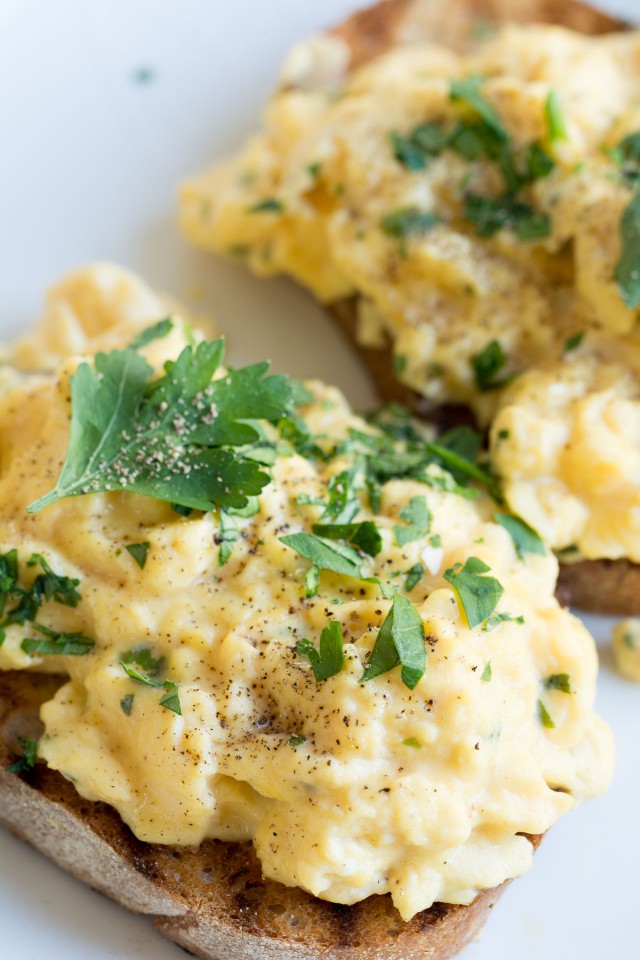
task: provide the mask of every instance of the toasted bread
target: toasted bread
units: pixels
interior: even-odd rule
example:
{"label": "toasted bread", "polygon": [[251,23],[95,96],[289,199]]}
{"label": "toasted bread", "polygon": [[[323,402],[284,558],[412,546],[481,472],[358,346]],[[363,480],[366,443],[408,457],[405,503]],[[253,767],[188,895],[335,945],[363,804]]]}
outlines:
{"label": "toasted bread", "polygon": [[[37,736],[41,728],[38,713],[39,704],[50,697],[61,681],[51,676],[9,672],[0,675],[0,823],[82,881],[132,911],[151,915],[159,931],[197,956],[211,960],[412,960],[447,960],[476,937],[505,886],[483,891],[470,906],[437,904],[404,923],[387,895],[371,897],[351,908],[319,900],[306,893],[262,878],[259,863],[250,844],[209,841],[196,848],[178,849],[139,842],[109,806],[84,800],[61,775],[39,763],[26,779],[4,770],[20,754],[19,736]],[[529,837],[535,846],[540,838]]]}
{"label": "toasted bread", "polygon": [[[502,21],[555,23],[588,34],[599,34],[622,29],[628,26],[625,22],[574,0],[523,0],[517,4],[504,0],[416,0],[383,0],[378,4],[355,14],[332,32],[350,48],[350,68],[354,69],[399,44],[435,38],[457,50],[464,50],[472,44],[476,27]],[[640,565],[626,560],[590,560],[561,566],[559,588],[562,600],[585,610],[611,614],[630,615],[640,613]],[[402,402],[440,426],[446,427],[471,417],[460,408],[451,407],[429,408],[423,398],[397,380],[394,374],[390,342],[385,348],[359,345],[356,336],[358,298],[352,297],[330,305],[330,311],[362,357],[383,400]]]}

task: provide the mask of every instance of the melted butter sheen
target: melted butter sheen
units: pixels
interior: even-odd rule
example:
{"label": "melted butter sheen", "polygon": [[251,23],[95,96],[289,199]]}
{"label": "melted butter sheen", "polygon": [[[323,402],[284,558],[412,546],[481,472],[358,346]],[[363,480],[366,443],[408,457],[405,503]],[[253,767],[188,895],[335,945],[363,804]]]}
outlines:
{"label": "melted butter sheen", "polygon": [[[17,547],[23,562],[33,550],[44,554],[56,572],[80,578],[81,601],[76,610],[50,603],[40,619],[58,630],[81,630],[96,640],[94,652],[80,657],[28,657],[19,648],[27,627],[11,626],[0,652],[0,668],[55,669],[69,680],[41,711],[46,730],[39,751],[49,764],[71,779],[82,796],[112,804],[141,840],[177,845],[197,844],[207,837],[253,841],[266,875],[332,901],[350,903],[388,891],[405,919],[436,901],[470,903],[477,891],[527,871],[533,850],[521,833],[541,834],[573,805],[599,793],[610,779],[612,750],[608,728],[592,713],[597,662],[593,641],[579,621],[558,606],[553,593],[558,564],[552,556],[527,555],[519,561],[508,533],[490,520],[494,505],[441,493],[409,480],[385,484],[379,516],[363,506],[360,517],[374,519],[382,532],[383,551],[364,563],[364,574],[384,577],[422,561],[426,540],[396,547],[391,529],[412,497],[425,495],[443,551],[429,549],[428,571],[411,593],[428,637],[428,671],[412,693],[402,684],[398,668],[363,685],[359,679],[389,605],[371,584],[322,573],[319,597],[304,599],[303,577],[309,565],[277,538],[310,527],[322,508],[296,503],[301,494],[325,498],[329,477],[350,464],[349,456],[318,465],[296,456],[278,458],[256,516],[239,521],[243,533],[226,565],[218,567],[216,514],[180,518],[167,505],[124,493],[71,498],[30,517],[24,506],[52,485],[65,452],[68,427],[68,375],[78,363],[70,343],[57,341],[59,322],[45,320],[38,340],[30,339],[31,364],[48,366],[55,349],[59,364],[55,374],[15,377],[0,400],[0,547]],[[78,273],[58,289],[58,301],[74,315],[89,354],[108,332],[112,345],[125,343],[150,319],[140,282],[109,267]],[[505,589],[498,609],[525,617],[524,625],[504,622],[490,632],[470,628],[442,572],[472,555],[484,559]],[[141,644],[167,659],[166,676],[179,684],[182,716],[159,706],[160,692],[128,679],[118,662],[123,652]],[[293,649],[299,639],[317,639],[331,616],[342,624],[346,662],[340,673],[320,685]],[[311,382],[314,401],[301,412],[313,431],[342,439],[350,428],[371,429],[351,413],[341,393]],[[146,349],[156,365],[180,351],[180,322],[171,337]],[[573,693],[543,689],[543,677],[568,672]],[[142,570],[122,545],[146,540],[151,544]],[[121,281],[118,303],[108,306],[104,271]],[[536,717],[541,697],[556,726],[545,730]],[[98,316],[103,307],[102,328],[88,332],[89,318]],[[126,696],[134,695],[129,716],[120,705]],[[491,680],[480,679],[490,660]]]}
{"label": "melted butter sheen", "polygon": [[[541,532],[552,549],[575,545],[585,557],[628,557],[639,562],[640,438],[635,424],[640,416],[640,340],[636,312],[625,307],[613,275],[620,253],[620,216],[631,198],[606,151],[640,128],[640,31],[590,38],[559,27],[513,26],[503,28],[465,55],[433,45],[400,46],[348,75],[348,58],[338,39],[320,38],[296,48],[285,65],[282,86],[267,106],[264,128],[236,159],[188,181],[182,188],[182,227],[195,244],[241,257],[258,275],[287,272],[327,302],[359,294],[361,342],[374,346],[392,340],[401,379],[432,402],[469,404],[484,425],[500,410],[500,427],[509,429],[512,441],[492,447],[510,507]],[[464,216],[465,192],[497,198],[504,188],[494,161],[469,162],[448,149],[420,171],[410,170],[395,159],[389,137],[392,130],[406,136],[419,123],[438,122],[449,128],[462,117],[478,119],[450,98],[450,81],[475,75],[486,77],[481,92],[499,115],[517,151],[537,141],[556,161],[552,173],[523,190],[522,200],[551,219],[550,236],[522,243],[510,229],[482,239]],[[533,371],[507,398],[501,390],[478,391],[471,359],[496,339],[508,358],[508,372]],[[401,243],[379,229],[384,216],[411,207],[438,213],[442,223]],[[586,336],[576,355],[618,365],[603,395],[588,369],[563,358],[565,341],[581,331]],[[551,90],[557,94],[567,137],[551,142],[544,105]],[[269,196],[279,199],[281,212],[254,212],[253,206]],[[583,399],[556,403],[556,392],[571,394],[578,379]],[[561,435],[571,453],[555,455]],[[610,525],[603,520],[613,502],[615,515]],[[534,451],[524,466],[523,451]]]}

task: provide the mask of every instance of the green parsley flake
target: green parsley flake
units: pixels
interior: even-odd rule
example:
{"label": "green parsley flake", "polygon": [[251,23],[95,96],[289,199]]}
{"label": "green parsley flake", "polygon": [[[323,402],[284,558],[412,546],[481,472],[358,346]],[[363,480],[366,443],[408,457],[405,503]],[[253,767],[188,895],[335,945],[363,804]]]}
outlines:
{"label": "green parsley flake", "polygon": [[475,376],[476,385],[480,391],[484,392],[502,387],[509,382],[511,378],[499,378],[498,374],[503,370],[507,362],[507,358],[499,341],[493,340],[480,352],[472,356],[471,361]]}
{"label": "green parsley flake", "polygon": [[585,331],[579,331],[566,339],[564,345],[564,354],[569,353],[577,349],[582,343],[586,335]]}
{"label": "green parsley flake", "polygon": [[534,241],[544,239],[551,234],[551,222],[547,214],[537,212],[528,204],[518,200],[509,194],[497,198],[467,193],[464,202],[464,217],[475,225],[477,236],[487,238],[493,236],[502,229],[509,229],[515,232],[517,238],[523,241]]}
{"label": "green parsley flake", "polygon": [[373,521],[366,521],[344,524],[313,524],[312,529],[315,535],[333,540],[343,540],[349,543],[369,556],[376,557],[382,548],[382,538],[379,530]]}
{"label": "green parsley flake", "polygon": [[480,679],[484,682],[489,682],[492,677],[492,672],[491,661],[488,661],[485,666]]}
{"label": "green parsley flake", "polygon": [[522,560],[526,552],[545,556],[547,552],[546,548],[538,533],[519,517],[509,514],[494,514],[494,520],[504,528],[512,538],[518,557]]}
{"label": "green parsley flake", "polygon": [[65,497],[108,491],[128,491],[166,501],[182,508],[209,511],[217,504],[228,509],[245,507],[250,497],[259,494],[270,478],[252,458],[241,450],[260,439],[259,432],[247,420],[279,421],[292,403],[292,390],[286,376],[267,376],[268,364],[257,364],[233,371],[214,381],[213,377],[223,360],[223,340],[186,347],[175,362],[166,363],[164,376],[155,379],[152,368],[134,349],[118,350],[96,356],[94,366],[81,362],[72,380],[71,395],[72,408],[70,438],[65,461],[55,488],[27,508],[33,513]]}
{"label": "green parsley flake", "polygon": [[147,327],[131,341],[130,348],[138,350],[146,346],[153,341],[166,337],[174,327],[174,322],[172,318],[168,317],[163,319],[152,325]]}
{"label": "green parsley flake", "polygon": [[[178,715],[182,715],[178,684],[170,680],[155,680],[137,670],[131,663],[141,666],[140,656],[144,657],[144,648],[138,648],[137,660],[128,660],[124,657],[130,658],[135,652],[131,650],[120,659],[120,664],[128,677],[134,681],[152,688],[164,688],[165,692],[159,701],[159,705]],[[154,664],[160,662],[153,660]]]}
{"label": "green parsley flake", "polygon": [[537,700],[537,712],[539,721],[544,728],[549,729],[555,729],[555,724],[549,713],[541,700]]}
{"label": "green parsley flake", "polygon": [[551,90],[548,95],[545,102],[545,114],[549,141],[553,143],[562,140],[566,140],[568,136],[567,130],[558,94],[555,90]]}
{"label": "green parsley flake", "polygon": [[275,197],[268,197],[246,208],[248,213],[274,213],[279,214],[283,213],[285,208],[282,201]]}
{"label": "green parsley flake", "polygon": [[444,572],[443,576],[451,585],[455,591],[467,618],[470,628],[473,628],[487,619],[493,612],[504,591],[503,587],[495,578],[486,576],[490,569],[483,561],[476,557],[469,557],[463,565],[458,563]]}
{"label": "green parsley flake", "polygon": [[150,548],[150,541],[144,541],[142,542],[129,544],[125,545],[125,549],[132,557],[140,568],[144,569],[147,559],[148,552]]}
{"label": "green parsley flake", "polygon": [[394,525],[393,530],[394,537],[397,545],[402,547],[409,543],[422,538],[429,534],[433,517],[427,506],[426,498],[422,496],[411,497],[408,504],[399,511],[399,517],[406,522],[409,526]]}
{"label": "green parsley flake", "polygon": [[620,233],[622,245],[621,254],[615,269],[615,278],[625,305],[631,309],[637,309],[640,305],[640,189],[638,189],[623,214],[620,224]]}
{"label": "green parsley flake", "polygon": [[289,738],[288,742],[289,746],[295,748],[307,742],[307,738],[303,735],[299,734],[295,734]]}
{"label": "green parsley flake", "polygon": [[420,614],[408,599],[396,593],[393,599],[391,608],[380,628],[367,666],[361,678],[362,682],[370,680],[393,669],[398,664],[402,665],[401,677],[403,682],[409,689],[413,690],[426,671],[426,654],[424,628]]}
{"label": "green parsley flake", "polygon": [[343,639],[341,626],[338,621],[332,621],[320,633],[319,652],[310,640],[304,639],[298,642],[295,649],[297,654],[307,658],[311,665],[316,681],[321,682],[339,673],[344,663]]}
{"label": "green parsley flake", "polygon": [[89,654],[93,649],[95,645],[94,641],[77,632],[59,632],[34,622],[32,627],[42,635],[42,639],[34,637],[22,639],[21,650],[30,655],[54,655],[77,656]]}
{"label": "green parsley flake", "polygon": [[409,237],[426,233],[440,222],[438,215],[432,212],[421,210],[416,205],[398,210],[383,217],[380,222],[380,228],[388,236],[399,239],[405,239]]}
{"label": "green parsley flake", "polygon": [[134,698],[134,694],[127,694],[121,699],[120,704],[122,710],[126,716],[130,716],[131,714]]}
{"label": "green parsley flake", "polygon": [[485,620],[483,624],[483,630],[489,632],[503,622],[512,622],[521,625],[525,623],[524,615],[515,616],[506,612],[494,613]]}
{"label": "green parsley flake", "polygon": [[19,775],[31,772],[35,767],[37,756],[38,740],[36,739],[19,737],[18,739],[23,751],[22,755],[17,761],[4,768],[6,772],[13,773]]}
{"label": "green parsley flake", "polygon": [[551,675],[544,679],[543,684],[546,690],[554,690],[562,692],[566,694],[571,694],[574,692],[571,687],[570,676],[566,673],[560,673]]}
{"label": "green parsley flake", "polygon": [[406,571],[406,577],[404,585],[404,589],[407,593],[412,591],[424,574],[424,567],[421,563],[417,563]]}
{"label": "green parsley flake", "polygon": [[476,113],[499,141],[507,143],[509,139],[508,133],[497,111],[481,93],[480,89],[485,79],[477,76],[472,76],[462,80],[452,80],[450,86],[450,97],[452,101],[463,102]]}
{"label": "green parsley flake", "polygon": [[409,737],[402,741],[403,746],[415,749],[422,749],[422,744],[417,738],[413,737]]}
{"label": "green parsley flake", "polygon": [[280,541],[297,552],[319,569],[357,578],[361,577],[361,560],[359,554],[351,547],[338,542],[334,542],[329,539],[311,534],[302,532],[280,537]]}

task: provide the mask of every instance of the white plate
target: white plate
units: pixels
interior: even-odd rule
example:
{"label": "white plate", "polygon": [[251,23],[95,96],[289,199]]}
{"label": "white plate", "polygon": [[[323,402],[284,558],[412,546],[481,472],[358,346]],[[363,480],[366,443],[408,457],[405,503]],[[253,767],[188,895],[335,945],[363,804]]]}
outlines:
{"label": "white plate", "polygon": [[[357,4],[348,0],[8,0],[0,0],[0,314],[4,336],[33,324],[45,286],[70,267],[99,257],[121,261],[203,312],[211,312],[229,334],[235,362],[272,357],[277,367],[298,375],[318,375],[343,387],[355,406],[367,406],[373,399],[362,371],[321,312],[306,295],[285,281],[255,281],[240,269],[189,250],[174,228],[174,190],[179,178],[234,148],[255,122],[283,54],[294,40],[340,18]],[[617,734],[619,762],[614,786],[606,797],[565,818],[538,851],[534,870],[509,888],[481,940],[466,950],[465,960],[600,960],[604,956],[619,960],[636,955],[638,842],[640,690],[618,678],[604,652],[598,706]],[[148,919],[130,916],[70,878],[27,847],[0,831],[0,955],[22,960],[105,960],[109,958],[177,959],[185,955],[154,932]],[[612,0],[601,5],[631,16],[638,13],[636,0]],[[590,624],[600,641],[607,643],[608,623],[592,618]]]}

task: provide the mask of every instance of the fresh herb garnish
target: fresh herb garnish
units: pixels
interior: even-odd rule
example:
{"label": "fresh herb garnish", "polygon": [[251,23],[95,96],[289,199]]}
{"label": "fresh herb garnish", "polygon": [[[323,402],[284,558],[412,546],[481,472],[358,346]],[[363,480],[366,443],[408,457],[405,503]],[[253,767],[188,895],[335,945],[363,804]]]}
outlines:
{"label": "fresh herb garnish", "polygon": [[476,76],[472,76],[462,80],[453,80],[450,85],[450,97],[452,101],[460,101],[466,103],[481,119],[499,141],[507,143],[509,139],[508,133],[498,113],[480,91],[484,78]]}
{"label": "fresh herb garnish", "polygon": [[279,537],[280,541],[294,550],[319,569],[357,578],[361,577],[361,559],[357,551],[350,546],[308,533],[302,532]]}
{"label": "fresh herb garnish", "polygon": [[509,383],[512,377],[502,377],[498,376],[507,363],[507,358],[499,341],[493,340],[480,352],[472,356],[471,361],[475,376],[476,387],[483,392],[499,388]]}
{"label": "fresh herb garnish", "polygon": [[432,520],[432,516],[424,496],[417,496],[411,498],[408,504],[399,511],[399,516],[408,526],[394,525],[393,530],[394,537],[397,545],[402,547],[429,534]]}
{"label": "fresh herb garnish", "polygon": [[142,541],[144,542],[133,543],[125,545],[125,549],[132,557],[138,566],[142,569],[144,569],[150,547],[150,541]]}
{"label": "fresh herb garnish", "polygon": [[418,739],[414,737],[409,737],[402,741],[402,745],[415,749],[421,749],[422,745]]}
{"label": "fresh herb garnish", "polygon": [[134,694],[127,694],[121,699],[120,704],[122,710],[126,716],[130,716],[131,714],[134,698]]}
{"label": "fresh herb garnish", "polygon": [[165,661],[164,657],[155,657],[151,649],[146,646],[139,646],[127,651],[122,654],[120,659],[122,663],[128,665],[135,664],[149,676],[153,678],[157,677],[165,668]]}
{"label": "fresh herb garnish", "polygon": [[566,140],[568,136],[565,122],[557,92],[551,89],[545,101],[545,114],[547,126],[548,138],[551,143],[561,140]]}
{"label": "fresh herb garnish", "polygon": [[321,632],[318,651],[310,640],[304,639],[298,642],[296,646],[296,653],[300,656],[306,657],[310,662],[316,681],[321,682],[339,673],[344,663],[343,640],[341,626],[338,621],[331,621]]}
{"label": "fresh herb garnish", "polygon": [[18,739],[23,751],[22,756],[16,761],[5,768],[6,772],[22,775],[31,771],[35,768],[37,754],[38,740],[30,738],[20,737]]}
{"label": "fresh herb garnish", "polygon": [[569,674],[565,673],[551,675],[545,678],[543,682],[545,689],[550,690],[556,690],[568,694],[572,694],[573,692],[571,686]]}
{"label": "fresh herb garnish", "polygon": [[305,743],[307,740],[306,736],[299,734],[295,734],[290,737],[288,741],[289,746],[295,748]]}
{"label": "fresh herb garnish", "polygon": [[379,553],[382,547],[382,539],[379,530],[373,521],[368,520],[346,524],[313,524],[312,529],[315,535],[333,540],[344,540],[368,555],[374,557]]}
{"label": "fresh herb garnish", "polygon": [[640,190],[637,190],[622,216],[620,224],[620,231],[622,246],[621,254],[615,269],[615,278],[625,305],[631,309],[637,309],[640,305]]}
{"label": "fresh herb garnish", "polygon": [[380,628],[368,663],[361,680],[368,681],[393,669],[398,664],[402,664],[401,677],[403,682],[409,689],[413,690],[426,671],[426,654],[424,628],[420,615],[410,601],[397,593],[393,599],[391,608]]}
{"label": "fresh herb garnish", "polygon": [[237,508],[245,506],[249,497],[258,494],[270,479],[242,449],[260,438],[257,430],[246,421],[251,419],[277,422],[285,413],[291,401],[291,388],[285,376],[267,376],[268,363],[257,364],[231,372],[217,380],[212,379],[223,359],[223,340],[186,347],[175,362],[166,363],[164,376],[154,379],[152,367],[133,349],[96,355],[94,366],[82,362],[72,379],[71,392],[72,407],[70,439],[65,462],[55,488],[27,508],[32,513],[65,497],[107,491],[126,491],[150,496],[184,508],[208,511],[215,505]]}
{"label": "fresh herb garnish", "polygon": [[480,678],[482,681],[487,682],[491,681],[492,673],[491,661],[488,661],[485,665],[484,669]]}
{"label": "fresh herb garnish", "polygon": [[508,532],[512,539],[519,558],[522,559],[525,553],[531,553],[541,555],[547,555],[547,550],[542,540],[535,530],[519,517],[509,514],[494,514],[494,520],[502,526]]}
{"label": "fresh herb garnish", "polygon": [[466,615],[470,628],[474,627],[490,617],[504,591],[502,586],[495,578],[484,575],[491,570],[482,560],[476,557],[469,557],[464,564],[458,563],[444,572],[443,576],[451,585],[456,593]]}
{"label": "fresh herb garnish", "polygon": [[405,239],[411,236],[423,234],[431,229],[440,222],[438,215],[430,211],[426,211],[414,206],[411,206],[388,214],[381,219],[380,228],[386,235],[399,239]]}
{"label": "fresh herb garnish", "polygon": [[564,345],[564,354],[569,353],[577,349],[583,342],[586,334],[585,331],[579,331],[566,339]]}
{"label": "fresh herb garnish", "polygon": [[275,213],[283,213],[285,208],[282,201],[275,197],[268,197],[251,205],[247,209],[247,213],[260,213],[264,212]]}
{"label": "fresh herb garnish", "polygon": [[32,655],[67,655],[76,656],[85,655],[91,652],[95,645],[94,641],[78,632],[62,632],[56,631],[37,623],[33,623],[33,628],[42,635],[42,639],[34,637],[23,639],[21,645],[23,652]]}
{"label": "fresh herb garnish", "polygon": [[393,131],[390,136],[395,158],[410,170],[417,171],[424,169],[431,158],[439,155],[447,145],[449,139],[442,125],[437,123],[423,123],[416,127],[406,136]]}
{"label": "fresh herb garnish", "polygon": [[218,560],[218,566],[224,566],[232,553],[234,544],[240,539],[241,535],[237,521],[234,516],[220,508],[220,520],[218,533],[215,538],[215,542],[219,545]]}
{"label": "fresh herb garnish", "polygon": [[640,131],[627,136],[614,148],[609,153],[612,158],[619,168],[619,172],[623,182],[632,187],[636,186],[640,181]]}
{"label": "fresh herb garnish", "polygon": [[[164,688],[165,691],[158,704],[178,715],[182,715],[178,684],[170,680],[158,680],[152,679],[160,670],[164,663],[164,659],[155,659],[148,648],[136,648],[135,650],[129,651],[121,657],[120,664],[128,677],[134,681],[153,688]],[[148,668],[144,664],[152,663],[152,669],[148,671],[151,676],[142,673],[131,664],[135,664],[145,670]]]}
{"label": "fresh herb garnish", "polygon": [[544,728],[549,729],[555,729],[555,724],[545,706],[541,700],[537,700],[537,712],[539,721]]}
{"label": "fresh herb garnish", "polygon": [[483,625],[483,630],[488,632],[492,630],[501,623],[506,622],[511,622],[519,624],[524,624],[525,620],[523,615],[514,616],[506,612],[499,613],[494,613],[486,619]]}
{"label": "fresh herb garnish", "polygon": [[424,567],[421,563],[417,563],[406,571],[406,577],[404,585],[405,592],[411,592],[420,580],[424,574]]}
{"label": "fresh herb garnish", "polygon": [[537,212],[528,204],[516,199],[508,194],[501,197],[491,197],[470,193],[466,194],[464,202],[464,217],[475,225],[477,236],[488,238],[493,236],[502,229],[512,229],[520,240],[529,241],[543,239],[549,236],[551,231],[551,222],[546,214]]}
{"label": "fresh herb garnish", "polygon": [[172,318],[168,317],[161,320],[152,325],[147,327],[131,341],[130,346],[131,349],[139,350],[154,341],[165,337],[170,333],[174,326],[174,322]]}

